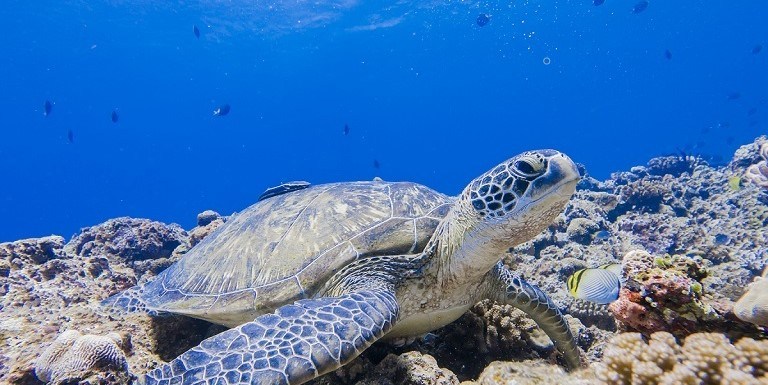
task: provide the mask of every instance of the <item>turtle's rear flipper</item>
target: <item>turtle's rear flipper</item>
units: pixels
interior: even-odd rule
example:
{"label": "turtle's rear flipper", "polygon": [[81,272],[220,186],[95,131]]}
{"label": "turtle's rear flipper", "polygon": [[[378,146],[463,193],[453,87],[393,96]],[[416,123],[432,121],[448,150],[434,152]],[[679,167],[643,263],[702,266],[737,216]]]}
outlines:
{"label": "turtle's rear flipper", "polygon": [[360,291],[339,296],[303,300],[279,308],[275,313],[262,315],[252,321],[209,338],[196,347],[186,352],[169,363],[148,373],[141,384],[173,383],[188,385],[199,385],[213,383],[238,383],[288,385],[299,384],[336,369],[350,361],[390,330],[397,318],[399,308],[392,291]]}
{"label": "turtle's rear flipper", "polygon": [[159,312],[148,307],[142,297],[144,286],[135,286],[131,288],[123,291],[105,299],[100,304],[102,309],[111,314],[122,314],[138,312],[145,313],[153,316],[157,316],[168,313]]}

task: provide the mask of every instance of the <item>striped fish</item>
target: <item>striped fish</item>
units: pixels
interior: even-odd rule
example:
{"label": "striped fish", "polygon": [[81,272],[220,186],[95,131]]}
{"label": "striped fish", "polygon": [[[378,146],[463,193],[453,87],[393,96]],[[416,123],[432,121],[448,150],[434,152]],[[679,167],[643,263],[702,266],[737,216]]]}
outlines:
{"label": "striped fish", "polygon": [[622,285],[622,268],[621,264],[608,264],[593,268],[586,268],[578,270],[567,279],[567,287],[570,294],[575,298],[599,304],[608,304],[618,299],[619,291]]}

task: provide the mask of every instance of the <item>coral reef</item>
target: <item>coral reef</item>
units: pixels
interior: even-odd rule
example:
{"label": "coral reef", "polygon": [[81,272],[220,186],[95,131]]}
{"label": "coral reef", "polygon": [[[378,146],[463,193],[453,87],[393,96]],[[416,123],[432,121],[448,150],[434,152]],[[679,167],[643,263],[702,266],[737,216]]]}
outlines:
{"label": "coral reef", "polygon": [[[115,319],[101,312],[97,301],[134,285],[142,277],[149,278],[153,270],[141,270],[138,265],[121,257],[130,255],[137,261],[150,261],[156,257],[173,261],[179,255],[145,245],[162,245],[158,235],[164,227],[172,229],[167,234],[183,235],[176,225],[167,225],[146,220],[121,220],[121,225],[105,224],[83,230],[90,235],[78,234],[66,245],[63,238],[55,236],[0,244],[0,362],[0,383],[17,384],[31,384],[36,382],[34,362],[60,331],[71,329],[88,330],[90,334],[105,335],[116,330],[133,337],[133,354],[126,358],[131,369],[136,373],[144,373],[158,364],[197,344],[211,332],[221,331],[207,323],[182,317],[151,318],[141,314]],[[89,378],[99,383],[121,377],[105,372]],[[85,248],[88,243],[88,256],[75,252]],[[130,251],[123,251],[120,247],[128,247]],[[124,241],[112,242],[113,238]]]}
{"label": "coral reef", "polygon": [[148,271],[155,274],[170,265],[173,251],[179,246],[188,244],[188,235],[181,227],[175,224],[168,225],[152,220],[123,217],[109,220],[96,226],[85,228],[68,243],[66,247],[67,252],[85,257],[94,256],[104,256],[112,263],[127,261],[137,273],[143,274]]}
{"label": "coral reef", "polygon": [[705,289],[701,282],[708,274],[708,262],[695,254],[678,255],[655,257],[643,250],[635,250],[626,254],[622,261],[626,278],[625,287],[621,289],[619,299],[609,305],[609,309],[619,323],[620,329],[638,331],[648,334],[658,331],[667,331],[681,338],[698,330],[725,331],[732,333],[757,333],[747,325],[735,323],[728,317],[730,307],[713,299]]}
{"label": "coral reef", "polygon": [[763,189],[768,189],[768,161],[763,160],[747,168],[744,177],[745,180]]}
{"label": "coral reef", "polygon": [[760,139],[754,143],[759,146],[758,153],[762,159],[753,164],[749,165],[744,173],[744,180],[753,184],[759,188],[768,191],[768,140],[763,140],[760,145]]}
{"label": "coral reef", "polygon": [[64,258],[65,256],[63,249],[64,245],[64,238],[60,236],[50,236],[49,237],[21,240],[14,242],[0,244],[0,260],[8,261],[12,264],[19,266],[26,262],[30,262],[36,264],[42,264],[50,260]]}
{"label": "coral reef", "polygon": [[77,381],[82,381],[95,373],[98,378],[93,382],[119,384],[128,382],[131,377],[127,370],[127,363],[124,350],[131,346],[128,339],[116,333],[110,333],[105,336],[82,334],[76,330],[67,330],[58,337],[42,354],[35,363],[35,373],[38,379],[53,385],[70,383]]}
{"label": "coral reef", "polygon": [[448,369],[441,368],[433,356],[416,351],[411,351],[400,354],[387,354],[374,365],[365,355],[347,365],[333,372],[309,382],[310,385],[332,385],[343,384],[368,385],[459,385],[459,381],[456,375]]}
{"label": "coral reef", "polygon": [[[585,384],[597,373],[606,383],[636,383],[655,373],[667,383],[696,383],[697,372],[708,373],[710,379],[726,379],[736,384],[765,382],[765,331],[746,318],[733,301],[762,291],[757,287],[768,279],[752,280],[766,268],[768,253],[768,193],[748,180],[747,169],[765,160],[768,139],[762,137],[738,149],[728,166],[712,167],[700,159],[686,156],[664,156],[602,181],[586,176],[562,216],[533,240],[512,249],[503,261],[545,291],[567,313],[570,325],[589,362],[604,360],[597,372],[586,370],[568,374],[552,364],[555,356],[550,340],[519,310],[485,301],[476,305],[459,320],[404,347],[376,344],[347,366],[315,380],[313,384],[365,385],[382,384],[478,384],[536,383]],[[149,317],[140,313],[118,318],[100,311],[98,301],[121,290],[151,278],[227,220],[210,210],[198,215],[197,227],[189,230],[144,219],[119,218],[85,229],[68,242],[57,236],[0,244],[0,382],[16,385],[36,383],[35,373],[48,380],[55,379],[41,357],[36,371],[34,362],[63,330],[78,329],[102,337],[116,330],[131,336],[130,354],[124,358],[131,372],[96,369],[80,382],[109,383],[131,374],[142,374],[198,344],[202,339],[221,331],[222,327],[184,317]],[[566,291],[565,279],[576,270],[623,260],[627,281],[619,300],[609,308],[576,301]],[[612,341],[615,330],[637,330],[653,337],[647,342],[637,334],[627,333]],[[731,364],[702,352],[718,349]],[[687,337],[683,346],[678,346],[673,336]],[[725,334],[696,334],[701,330],[721,331]],[[743,178],[745,183],[733,183],[733,177]],[[660,330],[674,334],[653,333]]]}
{"label": "coral reef", "polygon": [[216,212],[211,210],[207,210],[197,215],[197,227],[189,232],[189,246],[192,247],[198,243],[204,238],[225,222],[226,218],[223,217]]}
{"label": "coral reef", "polygon": [[[737,150],[730,164],[715,169],[700,161],[690,162],[691,167],[678,168],[670,158],[649,161],[649,166],[633,167],[631,171],[616,173],[607,181],[584,180],[561,216],[546,230],[531,241],[512,249],[504,263],[520,272],[550,295],[554,301],[589,325],[598,324],[608,329],[613,322],[612,316],[602,308],[576,303],[565,288],[565,279],[577,269],[618,262],[630,250],[645,250],[655,256],[678,255],[683,259],[695,256],[707,264],[707,276],[698,279],[707,301],[717,309],[726,309],[743,294],[745,288],[764,268],[768,259],[768,232],[762,230],[768,227],[768,203],[761,190],[750,186],[735,190],[728,186],[728,180],[735,175],[742,175],[746,168],[760,160],[759,150],[768,139],[761,137]],[[727,311],[717,312],[718,317],[725,315]]]}
{"label": "coral reef", "polygon": [[600,382],[614,385],[645,384],[649,385],[696,384],[768,384],[768,340],[757,341],[750,338],[744,338],[733,344],[723,335],[714,333],[699,333],[688,335],[681,347],[670,333],[656,331],[646,342],[639,333],[626,333],[618,335],[611,340],[600,363],[596,364],[595,372]]}

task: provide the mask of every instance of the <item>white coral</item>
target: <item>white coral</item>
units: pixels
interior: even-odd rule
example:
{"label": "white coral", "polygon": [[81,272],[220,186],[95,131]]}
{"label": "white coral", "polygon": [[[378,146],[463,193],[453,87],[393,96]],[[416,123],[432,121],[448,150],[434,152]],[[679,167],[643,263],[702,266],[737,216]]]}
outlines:
{"label": "white coral", "polygon": [[733,311],[736,316],[741,320],[765,327],[768,327],[768,278],[762,277],[757,277],[747,288],[746,292],[742,296],[735,304]]}
{"label": "white coral", "polygon": [[[764,160],[759,162],[748,167],[743,178],[761,188],[768,189],[768,161]],[[768,147],[764,145],[763,147]]]}
{"label": "white coral", "polygon": [[84,335],[76,330],[68,330],[60,335],[43,353],[37,360],[35,364],[35,374],[40,380],[53,384],[65,383],[69,380],[82,378],[95,369],[104,368],[111,368],[121,370],[127,370],[127,363],[123,349],[123,339],[118,333],[110,333],[105,336],[91,335]]}

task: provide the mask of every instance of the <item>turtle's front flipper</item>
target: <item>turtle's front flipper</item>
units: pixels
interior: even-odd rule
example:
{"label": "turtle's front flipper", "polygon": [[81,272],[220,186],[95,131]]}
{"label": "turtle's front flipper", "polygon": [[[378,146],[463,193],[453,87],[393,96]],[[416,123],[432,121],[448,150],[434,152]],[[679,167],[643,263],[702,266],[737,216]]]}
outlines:
{"label": "turtle's front flipper", "polygon": [[399,308],[392,291],[359,291],[339,296],[304,300],[279,308],[275,313],[263,315],[250,322],[212,337],[163,366],[148,373],[142,382],[148,384],[182,384],[186,385],[219,383],[234,384],[300,384],[344,365],[389,331],[397,318]]}
{"label": "turtle's front flipper", "polygon": [[512,272],[499,262],[491,271],[487,277],[489,290],[488,297],[498,302],[512,305],[527,313],[550,338],[558,350],[562,353],[569,368],[574,369],[581,367],[581,361],[579,351],[568,324],[563,315],[551,300],[537,287],[528,283],[517,274]]}

